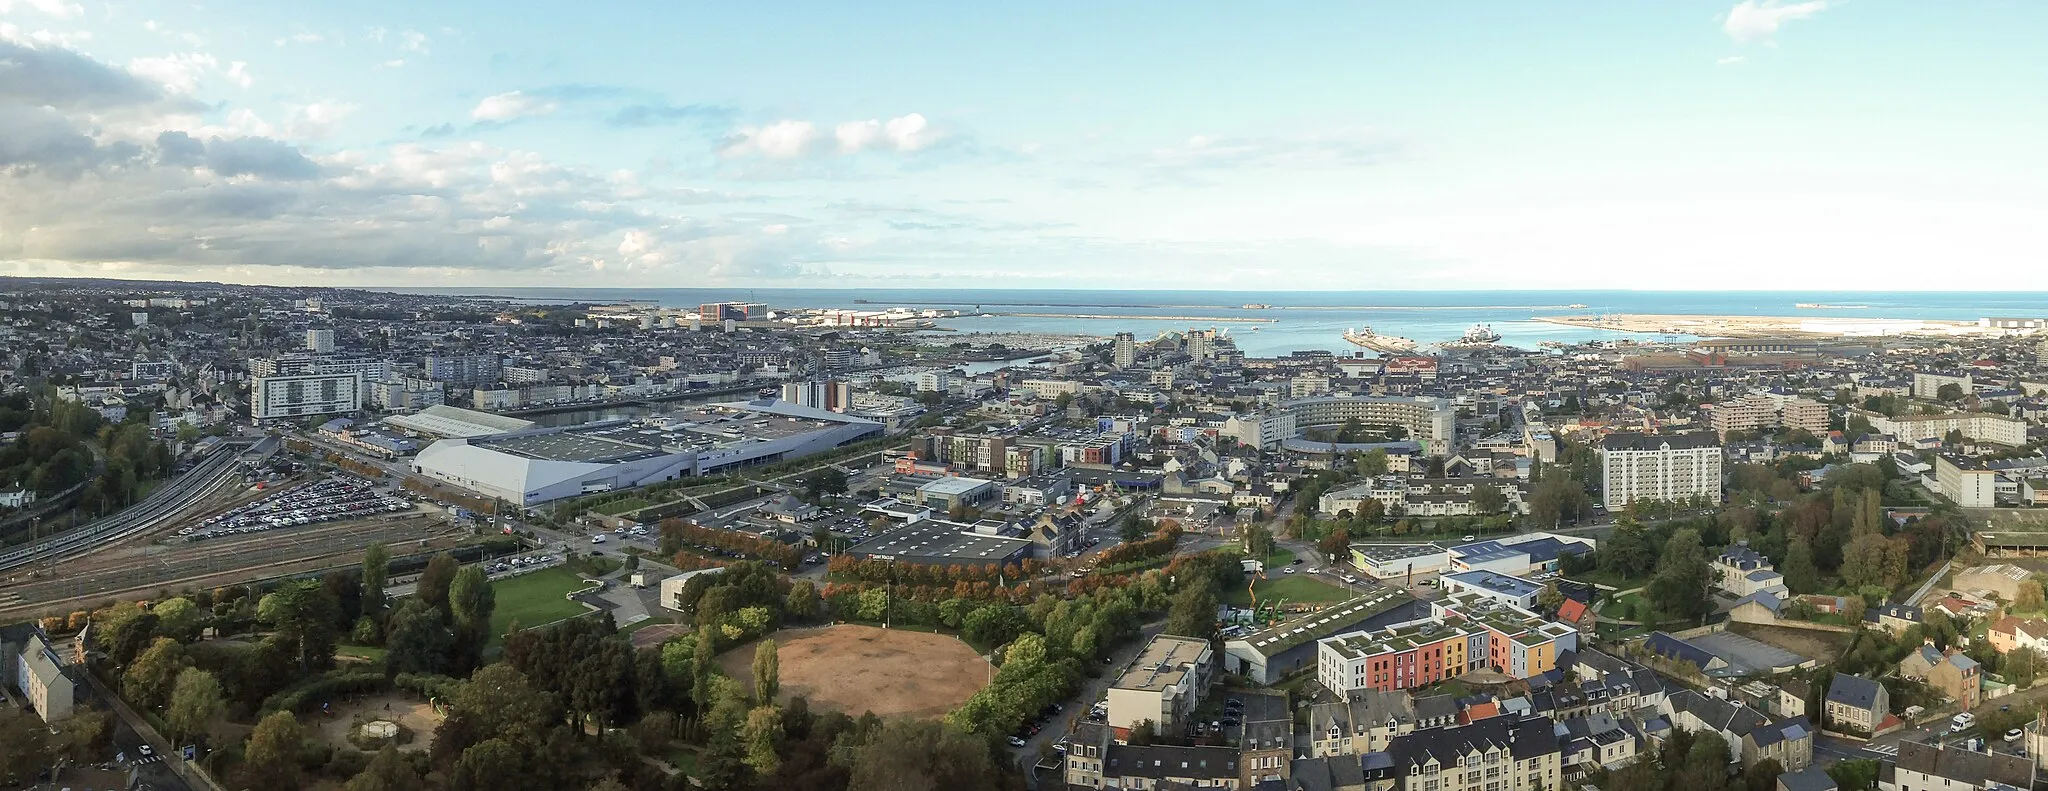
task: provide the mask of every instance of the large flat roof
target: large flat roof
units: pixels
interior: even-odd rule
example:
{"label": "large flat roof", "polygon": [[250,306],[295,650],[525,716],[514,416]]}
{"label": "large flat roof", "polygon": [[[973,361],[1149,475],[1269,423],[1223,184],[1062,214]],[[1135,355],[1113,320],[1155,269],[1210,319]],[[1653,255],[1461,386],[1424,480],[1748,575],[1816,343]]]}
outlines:
{"label": "large flat roof", "polygon": [[1001,562],[1029,547],[1031,543],[1028,539],[974,533],[969,526],[942,520],[929,520],[913,524],[849,547],[846,551],[858,555],[887,556],[903,560],[930,561]]}
{"label": "large flat roof", "polygon": [[537,425],[531,421],[446,405],[433,405],[413,414],[393,416],[383,419],[386,424],[417,433],[450,438],[480,437],[526,430]]}
{"label": "large flat roof", "polygon": [[513,436],[483,440],[473,443],[497,451],[539,460],[586,463],[614,463],[649,458],[662,454],[660,449],[598,435],[571,431]]}
{"label": "large flat roof", "polygon": [[1357,623],[1415,601],[1407,593],[1391,588],[1386,588],[1377,592],[1345,601],[1285,622],[1247,637],[1231,640],[1231,644],[1246,643],[1257,653],[1270,657],[1282,651],[1343,632],[1354,631]]}

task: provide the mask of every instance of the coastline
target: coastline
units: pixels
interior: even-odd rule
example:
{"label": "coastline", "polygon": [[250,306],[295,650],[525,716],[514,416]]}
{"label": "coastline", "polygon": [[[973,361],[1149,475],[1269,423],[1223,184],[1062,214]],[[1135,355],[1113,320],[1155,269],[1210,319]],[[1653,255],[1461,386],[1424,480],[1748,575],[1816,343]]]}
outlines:
{"label": "coastline", "polygon": [[1595,316],[1535,316],[1534,321],[1580,328],[1627,332],[1734,338],[1830,338],[1908,336],[1934,337],[2003,334],[1998,330],[1981,327],[1973,321],[1922,319],[1856,318],[1683,314],[1604,314]]}

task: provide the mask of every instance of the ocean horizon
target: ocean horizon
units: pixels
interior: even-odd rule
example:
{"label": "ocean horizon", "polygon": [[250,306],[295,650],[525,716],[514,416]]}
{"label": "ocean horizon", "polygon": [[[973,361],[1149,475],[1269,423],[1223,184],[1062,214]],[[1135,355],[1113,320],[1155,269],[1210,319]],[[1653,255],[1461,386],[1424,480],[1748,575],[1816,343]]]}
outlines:
{"label": "ocean horizon", "polygon": [[503,298],[536,304],[599,304],[637,302],[663,308],[688,308],[715,301],[760,301],[775,309],[826,308],[885,309],[891,307],[964,310],[993,314],[939,320],[939,327],[956,332],[1017,332],[1106,336],[1130,331],[1144,338],[1196,328],[1225,330],[1248,355],[1263,356],[1298,350],[1357,351],[1341,337],[1347,329],[1366,327],[1426,344],[1455,340],[1475,325],[1489,325],[1508,345],[1532,349],[1545,342],[1571,343],[1605,339],[1677,339],[1655,334],[1614,332],[1533,321],[1536,316],[1620,313],[1963,320],[1995,316],[2048,317],[2048,292],[1784,291],[1647,291],[1579,289],[1537,290],[1400,290],[1366,291],[1132,289],[727,288],[380,287],[365,290],[426,295]]}

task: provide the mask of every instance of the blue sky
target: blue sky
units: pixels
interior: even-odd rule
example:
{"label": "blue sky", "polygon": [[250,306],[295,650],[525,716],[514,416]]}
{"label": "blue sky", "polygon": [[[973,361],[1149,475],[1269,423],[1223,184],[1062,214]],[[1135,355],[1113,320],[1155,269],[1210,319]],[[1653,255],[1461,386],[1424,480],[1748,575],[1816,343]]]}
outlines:
{"label": "blue sky", "polygon": [[1140,4],[191,3],[0,0],[0,273],[368,285],[1253,288],[2048,288],[2044,233],[2044,6],[2034,3],[1777,2]]}

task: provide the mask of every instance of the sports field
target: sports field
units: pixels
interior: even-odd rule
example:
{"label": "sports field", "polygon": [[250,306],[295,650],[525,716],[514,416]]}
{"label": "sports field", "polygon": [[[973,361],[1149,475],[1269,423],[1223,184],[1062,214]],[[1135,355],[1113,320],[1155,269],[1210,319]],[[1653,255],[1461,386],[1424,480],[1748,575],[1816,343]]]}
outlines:
{"label": "sports field", "polygon": [[[1254,590],[1261,605],[1279,598],[1291,603],[1302,602],[1333,602],[1346,600],[1359,595],[1345,588],[1317,580],[1314,575],[1303,573],[1285,574],[1276,569],[1269,569],[1269,579],[1255,582]],[[1232,586],[1224,591],[1220,599],[1223,603],[1241,607],[1251,606],[1250,592],[1243,586]]]}
{"label": "sports field", "polygon": [[[856,717],[869,710],[881,717],[939,718],[963,702],[986,683],[991,666],[961,641],[947,635],[855,625],[839,625],[830,627],[782,630],[769,636],[778,643],[780,699],[804,695],[812,707],[836,710]],[[752,688],[751,665],[756,644],[750,643],[722,654],[718,660],[727,674]]]}
{"label": "sports field", "polygon": [[499,641],[515,617],[524,629],[582,614],[589,609],[583,604],[567,599],[565,595],[589,586],[580,577],[565,568],[555,567],[492,582],[495,595],[495,607],[491,621],[493,644]]}

